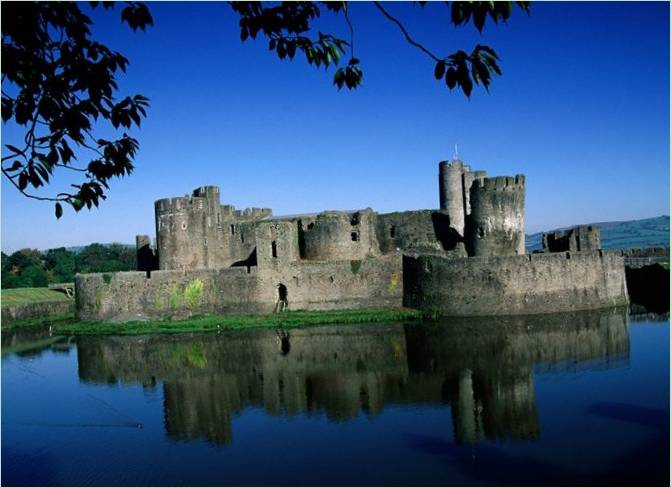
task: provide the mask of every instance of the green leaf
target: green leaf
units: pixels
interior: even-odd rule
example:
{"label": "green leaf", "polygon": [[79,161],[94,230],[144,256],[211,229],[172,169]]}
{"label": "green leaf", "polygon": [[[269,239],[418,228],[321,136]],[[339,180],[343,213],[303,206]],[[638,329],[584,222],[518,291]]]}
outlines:
{"label": "green leaf", "polygon": [[61,215],[62,217],[63,210],[61,204],[57,202],[55,205],[55,215],[57,219],[60,219]]}
{"label": "green leaf", "polygon": [[446,67],[446,63],[442,60],[441,60],[436,63],[436,65],[434,69],[434,76],[436,80],[438,80],[442,79],[445,74]]}
{"label": "green leaf", "polygon": [[473,22],[478,31],[482,32],[485,23],[486,15],[485,9],[481,7],[479,8],[475,8],[473,12]]}
{"label": "green leaf", "polygon": [[451,19],[455,26],[461,25],[464,21],[465,16],[464,13],[463,8],[460,2],[453,2],[451,10]]}
{"label": "green leaf", "polygon": [[463,79],[459,80],[462,90],[469,99],[472,91],[473,85],[471,78],[468,75],[468,73],[467,72],[465,76]]}
{"label": "green leaf", "polygon": [[77,198],[74,198],[69,202],[76,212],[78,212],[83,208],[84,204],[81,199]]}
{"label": "green leaf", "polygon": [[21,191],[25,190],[27,186],[28,182],[28,178],[26,174],[24,173],[20,173],[18,179],[18,186]]}
{"label": "green leaf", "polygon": [[12,164],[13,165],[6,170],[7,171],[15,171],[22,167],[23,166],[21,162],[20,161],[16,161]]}
{"label": "green leaf", "polygon": [[50,166],[52,166],[58,162],[58,153],[56,149],[52,148],[49,152],[47,156],[47,161]]}
{"label": "green leaf", "polygon": [[485,53],[498,60],[499,58],[496,52],[491,47],[484,45],[477,44],[474,50],[474,51],[479,52],[477,51],[482,51]]}
{"label": "green leaf", "polygon": [[445,80],[447,85],[450,90],[454,88],[456,85],[457,78],[456,75],[456,70],[452,67],[450,67],[447,71]]}

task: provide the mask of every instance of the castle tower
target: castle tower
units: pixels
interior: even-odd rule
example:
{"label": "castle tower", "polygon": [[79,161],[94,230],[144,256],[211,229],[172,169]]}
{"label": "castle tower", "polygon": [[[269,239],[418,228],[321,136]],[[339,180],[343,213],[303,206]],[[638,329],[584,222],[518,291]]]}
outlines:
{"label": "castle tower", "polygon": [[443,161],[439,163],[439,187],[440,209],[444,211],[449,215],[450,225],[462,236],[464,235],[465,219],[464,196],[464,185],[463,176],[464,172],[469,170],[468,166],[465,166],[462,161],[454,158],[451,162]]}
{"label": "castle tower", "polygon": [[208,203],[207,198],[199,197],[179,197],[159,200],[155,202],[157,249],[159,257],[159,269],[164,270],[168,269],[187,270],[206,268],[208,264],[207,251],[208,239],[207,227]]}
{"label": "castle tower", "polygon": [[502,255],[525,254],[525,222],[524,218],[525,178],[522,174],[515,177],[500,177],[475,179],[470,194],[471,214],[468,221],[466,243],[469,256],[497,256]]}
{"label": "castle tower", "polygon": [[219,223],[221,218],[219,214],[221,213],[220,194],[220,190],[218,186],[203,186],[193,190],[193,197],[201,197],[206,199],[207,212],[209,218],[206,225],[210,228],[216,227],[217,223]]}
{"label": "castle tower", "polygon": [[379,253],[379,246],[375,230],[376,214],[370,209],[364,209],[352,213],[337,211],[329,211],[320,213],[304,232],[305,252],[305,258],[312,260],[355,260]]}
{"label": "castle tower", "polygon": [[298,239],[298,230],[296,222],[282,221],[261,221],[254,227],[258,267],[266,269],[270,269],[275,266],[285,264],[300,259]]}
{"label": "castle tower", "polygon": [[486,176],[486,171],[469,171],[463,173],[464,199],[464,207],[466,216],[471,215],[470,192],[473,184],[475,180],[483,180]]}

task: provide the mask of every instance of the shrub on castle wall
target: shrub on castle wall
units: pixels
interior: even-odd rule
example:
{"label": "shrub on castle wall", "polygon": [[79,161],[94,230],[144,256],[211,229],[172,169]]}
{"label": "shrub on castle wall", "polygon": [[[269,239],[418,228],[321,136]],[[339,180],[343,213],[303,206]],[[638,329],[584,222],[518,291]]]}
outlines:
{"label": "shrub on castle wall", "polygon": [[389,293],[393,293],[397,288],[400,283],[401,280],[400,275],[397,271],[391,274],[391,275],[389,283],[388,288]]}
{"label": "shrub on castle wall", "polygon": [[184,300],[188,308],[192,310],[196,309],[200,303],[202,298],[203,291],[204,285],[203,281],[199,279],[195,279],[188,284],[185,288],[184,293]]}
{"label": "shrub on castle wall", "polygon": [[181,304],[182,300],[182,296],[177,285],[173,285],[170,291],[169,302],[171,308],[174,309],[178,308]]}

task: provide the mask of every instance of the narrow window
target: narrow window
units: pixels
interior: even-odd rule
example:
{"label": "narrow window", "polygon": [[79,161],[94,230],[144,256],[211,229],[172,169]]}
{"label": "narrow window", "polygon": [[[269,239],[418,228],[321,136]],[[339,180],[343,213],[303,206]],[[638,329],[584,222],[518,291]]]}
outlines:
{"label": "narrow window", "polygon": [[351,235],[351,240],[355,242],[359,240],[359,236],[358,232],[352,232]]}
{"label": "narrow window", "polygon": [[230,227],[231,235],[234,235],[235,233],[235,228],[234,224],[231,224]]}
{"label": "narrow window", "polygon": [[273,258],[277,258],[277,246],[276,241],[272,241],[271,245],[272,251],[272,256]]}
{"label": "narrow window", "polygon": [[390,236],[391,238],[395,238],[396,234],[396,229],[394,225],[393,224],[390,228]]}

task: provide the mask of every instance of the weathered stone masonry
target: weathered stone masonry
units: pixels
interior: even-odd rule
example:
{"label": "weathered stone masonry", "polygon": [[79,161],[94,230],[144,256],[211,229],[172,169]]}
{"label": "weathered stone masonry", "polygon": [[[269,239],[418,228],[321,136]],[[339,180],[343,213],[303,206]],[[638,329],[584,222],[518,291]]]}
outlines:
{"label": "weathered stone masonry", "polygon": [[438,310],[451,316],[542,313],[599,308],[628,303],[622,256],[601,252],[598,228],[578,228],[567,233],[545,236],[545,254],[524,255],[525,176],[487,178],[484,171],[473,171],[460,160],[439,163],[439,209],[419,210],[379,214],[369,208],[350,212],[330,211],[307,215],[273,217],[270,208],[236,209],[231,205],[221,205],[218,186],[199,187],[190,196],[158,200],[155,204],[156,220],[156,246],[152,246],[149,236],[137,236],[139,272],[78,275],[76,279],[78,315],[82,319],[123,321],[127,320],[187,316],[200,313],[251,313],[295,309],[382,308],[407,306]]}
{"label": "weathered stone masonry", "polygon": [[434,256],[406,257],[404,265],[405,287],[405,306],[439,310],[447,316],[469,316],[547,313],[561,311],[581,310],[610,306],[622,306],[628,303],[623,260],[616,252],[594,251],[520,255],[521,256],[450,259]]}

